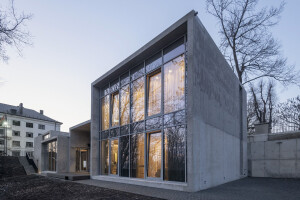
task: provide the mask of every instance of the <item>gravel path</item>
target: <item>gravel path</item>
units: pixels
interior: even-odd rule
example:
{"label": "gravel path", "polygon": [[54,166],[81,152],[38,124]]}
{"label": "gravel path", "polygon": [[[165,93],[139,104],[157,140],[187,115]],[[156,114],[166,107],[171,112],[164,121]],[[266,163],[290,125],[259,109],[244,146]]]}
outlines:
{"label": "gravel path", "polygon": [[149,197],[141,195],[109,189],[94,186],[86,185],[68,181],[58,179],[54,179],[33,175],[27,176],[22,176],[0,179],[0,200],[17,199],[28,199],[32,200],[39,199],[39,200],[48,199],[58,200],[65,199],[70,199],[74,200],[77,199],[119,199],[123,200],[132,199],[144,199],[142,200],[159,199],[157,198]]}

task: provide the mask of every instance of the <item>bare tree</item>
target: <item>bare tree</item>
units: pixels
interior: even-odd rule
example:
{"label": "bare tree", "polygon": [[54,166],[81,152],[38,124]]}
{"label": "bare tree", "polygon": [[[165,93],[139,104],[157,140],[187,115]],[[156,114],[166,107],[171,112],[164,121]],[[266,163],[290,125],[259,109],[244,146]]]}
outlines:
{"label": "bare tree", "polygon": [[273,120],[273,115],[276,99],[276,97],[274,84],[271,80],[267,85],[262,81],[260,81],[258,85],[256,87],[251,84],[250,89],[251,93],[250,94],[250,99],[248,102],[248,120],[249,122],[248,127],[254,124],[250,124],[250,123],[254,123],[254,121],[258,121],[260,123],[267,123],[271,124]]}
{"label": "bare tree", "polygon": [[295,67],[287,64],[287,59],[282,56],[280,50],[281,46],[272,36],[269,29],[278,23],[279,18],[284,8],[285,4],[283,1],[278,8],[272,7],[268,8],[256,9],[258,0],[207,0],[207,11],[218,19],[220,25],[221,43],[220,48],[226,58],[242,84],[245,84],[261,78],[267,77],[272,78],[286,85],[291,83],[294,84],[299,84],[299,72],[295,72]]}
{"label": "bare tree", "polygon": [[16,48],[20,56],[21,54],[23,45],[31,45],[31,40],[30,42],[31,37],[29,32],[25,30],[26,22],[30,20],[32,16],[33,15],[29,15],[22,13],[17,15],[14,6],[14,0],[10,0],[10,6],[11,7],[6,10],[0,7],[0,59],[5,62],[9,59],[8,55],[7,54],[7,47],[10,46]]}
{"label": "bare tree", "polygon": [[287,123],[287,126],[297,127],[299,131],[300,129],[300,96],[295,97],[297,98],[288,99],[286,102],[278,104],[277,111],[278,117]]}

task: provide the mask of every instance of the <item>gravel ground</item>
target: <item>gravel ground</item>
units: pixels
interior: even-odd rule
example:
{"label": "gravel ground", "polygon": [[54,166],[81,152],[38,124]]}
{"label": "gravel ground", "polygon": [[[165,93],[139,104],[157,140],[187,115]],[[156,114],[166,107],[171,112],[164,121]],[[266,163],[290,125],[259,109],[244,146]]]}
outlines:
{"label": "gravel ground", "polygon": [[86,185],[68,181],[57,179],[53,179],[45,177],[34,175],[28,176],[22,176],[0,179],[0,200],[17,199],[28,199],[33,200],[37,199],[41,200],[46,199],[53,199],[57,200],[66,199],[120,199],[124,200],[131,199],[144,199],[142,200],[159,199],[157,198],[149,197],[141,195],[109,189],[94,186]]}

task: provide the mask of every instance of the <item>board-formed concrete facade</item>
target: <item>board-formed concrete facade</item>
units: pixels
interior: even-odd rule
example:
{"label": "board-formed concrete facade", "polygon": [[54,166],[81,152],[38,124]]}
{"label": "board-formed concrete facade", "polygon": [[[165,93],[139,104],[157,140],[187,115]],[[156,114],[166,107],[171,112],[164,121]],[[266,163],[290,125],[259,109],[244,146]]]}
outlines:
{"label": "board-formed concrete facade", "polygon": [[[191,11],[140,49],[92,83],[91,90],[91,134],[90,173],[92,179],[105,180],[185,191],[198,191],[247,176],[247,150],[246,115],[246,93],[242,86],[208,33],[196,15],[195,11]],[[175,171],[179,168],[184,169],[182,177],[171,180],[166,172],[166,163],[170,163],[168,159],[170,153],[166,151],[166,144],[170,145],[167,136],[168,128],[165,123],[167,113],[164,109],[167,96],[164,90],[168,89],[166,85],[166,71],[168,63],[163,62],[167,56],[168,48],[175,45],[180,40],[184,41],[170,51],[175,54],[171,63],[176,63],[176,56],[181,56],[184,60],[184,104],[181,110],[184,114],[183,119],[178,126],[183,127],[183,132],[182,143],[173,145],[173,147],[180,146],[181,150],[175,149],[184,157],[183,166],[170,167]],[[136,122],[132,114],[135,110],[134,106],[135,93],[134,84],[135,80],[131,80],[137,66],[142,63],[143,77],[145,91],[142,95],[145,101],[142,121],[143,127],[144,160],[142,177],[137,178],[133,176],[132,167],[135,163],[131,160],[136,155],[130,154],[133,140]],[[123,128],[119,125],[113,127],[114,107],[113,99],[122,92],[120,88],[117,93],[107,92],[107,85],[113,86],[113,82],[116,78],[118,87],[122,88],[122,75],[129,72],[129,82],[130,86],[129,131],[128,135],[129,141],[129,153],[126,154],[130,164],[121,163],[120,143],[123,144],[121,139]],[[162,61],[158,68],[160,74],[162,91],[161,98],[160,111],[158,115],[163,121],[161,126],[156,130],[146,131],[149,111],[147,102],[150,95],[149,82],[152,72],[147,73],[147,60],[159,52],[161,52]],[[153,176],[150,172],[151,154],[151,133],[159,133],[161,148],[155,158],[161,159],[159,168]],[[127,166],[130,173],[123,176],[121,170],[127,170]],[[103,100],[107,93],[108,101]],[[104,115],[108,110],[109,116]],[[107,102],[108,109],[104,108]],[[168,72],[173,72],[171,67]],[[175,122],[176,112],[173,117]],[[172,163],[179,164],[176,160]],[[177,50],[182,54],[176,54]],[[119,119],[114,122],[120,123]]]}

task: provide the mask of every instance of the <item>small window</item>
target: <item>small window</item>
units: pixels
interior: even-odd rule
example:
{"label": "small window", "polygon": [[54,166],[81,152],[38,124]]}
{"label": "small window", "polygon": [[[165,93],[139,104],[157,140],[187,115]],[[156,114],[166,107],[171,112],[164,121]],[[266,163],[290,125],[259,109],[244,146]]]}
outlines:
{"label": "small window", "polygon": [[4,140],[0,140],[0,145],[4,145]]}
{"label": "small window", "polygon": [[12,141],[12,146],[15,147],[20,147],[20,141]]}
{"label": "small window", "polygon": [[13,131],[13,136],[20,136],[20,131]]}
{"label": "small window", "polygon": [[13,126],[20,126],[20,121],[13,120]]}
{"label": "small window", "polygon": [[26,122],[26,127],[31,128],[33,128],[33,123]]}
{"label": "small window", "polygon": [[0,127],[0,135],[4,135],[4,129],[1,129]]}
{"label": "small window", "polygon": [[38,130],[39,129],[45,130],[45,125],[39,124],[38,126]]}
{"label": "small window", "polygon": [[34,138],[33,137],[33,133],[31,132],[26,132],[26,137]]}
{"label": "small window", "polygon": [[33,142],[26,142],[26,147],[33,147]]}
{"label": "small window", "polygon": [[26,153],[28,156],[29,157],[33,157],[33,151],[27,151]]}

